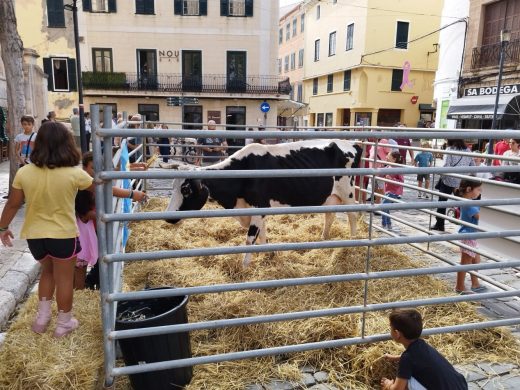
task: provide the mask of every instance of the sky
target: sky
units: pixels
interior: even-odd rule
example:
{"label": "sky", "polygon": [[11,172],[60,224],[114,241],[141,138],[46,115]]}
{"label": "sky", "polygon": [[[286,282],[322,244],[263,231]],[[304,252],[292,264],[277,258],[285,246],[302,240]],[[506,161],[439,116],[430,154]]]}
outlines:
{"label": "sky", "polygon": [[279,0],[280,6],[281,7],[292,4],[298,3],[301,0]]}

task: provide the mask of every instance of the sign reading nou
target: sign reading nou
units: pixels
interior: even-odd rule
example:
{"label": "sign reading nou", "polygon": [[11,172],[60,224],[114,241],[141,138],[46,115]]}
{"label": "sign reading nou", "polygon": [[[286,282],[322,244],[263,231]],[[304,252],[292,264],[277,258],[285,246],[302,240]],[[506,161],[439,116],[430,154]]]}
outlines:
{"label": "sign reading nou", "polygon": [[[464,96],[477,96],[496,95],[497,91],[497,86],[488,86],[486,87],[468,88],[464,90]],[[520,90],[520,84],[515,84],[511,85],[507,85],[501,86],[500,90],[500,94],[518,94]]]}

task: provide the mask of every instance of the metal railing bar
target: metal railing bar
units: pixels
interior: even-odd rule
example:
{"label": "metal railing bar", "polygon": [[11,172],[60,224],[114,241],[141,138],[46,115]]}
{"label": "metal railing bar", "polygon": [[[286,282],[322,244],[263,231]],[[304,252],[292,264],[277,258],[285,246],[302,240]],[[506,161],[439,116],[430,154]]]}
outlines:
{"label": "metal railing bar", "polygon": [[[367,212],[376,212],[386,210],[415,210],[420,206],[419,210],[439,207],[439,202],[433,201],[426,202],[418,202],[375,204],[338,205],[334,206],[302,206],[267,208],[250,208],[176,211],[152,212],[141,212],[137,214],[116,213],[102,214],[103,221],[135,221],[152,220],[175,219],[198,218],[211,218],[245,216],[297,214],[331,213],[354,212],[366,211]],[[504,199],[475,200],[471,201],[471,205],[480,206],[505,205],[520,205],[520,198],[508,198]],[[468,201],[456,200],[448,200],[441,205],[448,208],[468,205]],[[368,193],[371,191],[362,190]],[[453,221],[461,221],[459,220],[453,219]]]}
{"label": "metal railing bar", "polygon": [[[365,176],[393,174],[418,174],[433,173],[437,174],[454,173],[460,173],[465,174],[469,173],[488,172],[492,173],[497,171],[496,167],[490,166],[481,167],[471,166],[457,166],[453,167],[403,167],[381,168],[344,168],[322,169],[277,169],[255,170],[218,170],[214,169],[149,171],[104,171],[98,172],[99,178],[103,180],[144,178],[145,179],[163,179],[186,178],[200,179],[233,178],[272,178],[334,176]],[[499,171],[506,172],[520,172],[520,166],[501,166]]]}
{"label": "metal railing bar", "polygon": [[463,296],[459,295],[455,296],[391,302],[374,304],[366,304],[354,306],[302,311],[276,314],[262,315],[238,318],[214,320],[183,324],[161,326],[115,331],[110,332],[109,338],[113,340],[160,335],[166,334],[222,328],[232,326],[240,326],[279,322],[290,321],[332,316],[369,313],[406,307],[432,306],[446,304],[479,301],[490,299],[505,298],[520,295],[520,291],[516,290],[515,291],[495,292],[467,295]]}
{"label": "metal railing bar", "polygon": [[[370,138],[381,139],[388,137],[388,133],[373,131],[355,131],[351,132],[345,131],[307,131],[303,132],[293,131],[259,131],[235,130],[231,131],[227,130],[151,129],[103,129],[98,130],[96,135],[101,137],[118,136],[177,138],[201,138],[210,137],[242,139],[248,138],[257,139],[277,138],[318,139],[366,139]],[[457,132],[437,131],[403,131],[401,130],[392,132],[392,136],[396,138],[431,139],[461,139],[482,138],[491,139],[514,138],[518,136],[517,130],[486,130],[478,131],[465,129]],[[246,126],[236,126],[244,128]]]}
{"label": "metal railing bar", "polygon": [[[167,361],[122,367],[112,369],[111,374],[115,376],[129,375],[133,374],[177,368],[190,366],[248,359],[269,356],[279,355],[302,352],[319,349],[339,348],[348,346],[386,341],[391,339],[390,334],[379,334],[370,336],[353,338],[300,344],[260,349],[249,351],[234,352],[207,356]],[[520,324],[520,318],[515,318],[511,319],[506,319],[459,325],[424,329],[421,335],[423,337],[439,334],[486,329],[486,328],[512,326]]]}
{"label": "metal railing bar", "polygon": [[375,271],[368,274],[364,273],[344,274],[298,278],[281,279],[247,282],[212,285],[204,286],[186,287],[158,290],[149,290],[115,293],[109,294],[106,298],[107,301],[129,301],[171,297],[177,296],[221,293],[225,292],[240,291],[252,289],[267,289],[285,287],[293,287],[331,283],[350,282],[381,279],[385,279],[401,277],[412,277],[433,274],[443,274],[448,273],[476,271],[494,269],[502,269],[520,266],[520,260],[512,260],[493,263],[486,263],[462,265],[459,264],[439,267],[417,268],[383,271]]}
{"label": "metal railing bar", "polygon": [[108,254],[102,260],[108,262],[154,260],[196,257],[203,256],[269,252],[278,251],[342,248],[365,246],[375,246],[386,245],[405,244],[413,242],[418,243],[444,241],[460,239],[466,239],[503,238],[520,236],[520,230],[508,230],[506,231],[481,232],[450,234],[446,234],[431,236],[414,236],[390,238],[379,238],[371,240],[364,239],[348,240],[315,241],[296,243],[263,244],[255,245],[245,245],[230,247],[215,247],[188,249],[172,250],[167,250],[152,252],[138,252],[122,254]]}

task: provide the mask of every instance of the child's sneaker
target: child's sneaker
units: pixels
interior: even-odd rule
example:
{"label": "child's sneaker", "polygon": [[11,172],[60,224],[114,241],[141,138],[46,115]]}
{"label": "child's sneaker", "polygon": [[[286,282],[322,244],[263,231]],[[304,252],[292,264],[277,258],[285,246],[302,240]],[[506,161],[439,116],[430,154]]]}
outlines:
{"label": "child's sneaker", "polygon": [[79,321],[72,316],[72,311],[65,313],[61,311],[58,313],[57,326],[54,332],[54,337],[59,338],[64,336],[70,333],[76,329],[79,325]]}
{"label": "child's sneaker", "polygon": [[32,324],[31,329],[36,333],[41,334],[46,332],[49,323],[51,318],[51,312],[52,300],[47,300],[44,298],[38,302],[38,311],[35,319]]}

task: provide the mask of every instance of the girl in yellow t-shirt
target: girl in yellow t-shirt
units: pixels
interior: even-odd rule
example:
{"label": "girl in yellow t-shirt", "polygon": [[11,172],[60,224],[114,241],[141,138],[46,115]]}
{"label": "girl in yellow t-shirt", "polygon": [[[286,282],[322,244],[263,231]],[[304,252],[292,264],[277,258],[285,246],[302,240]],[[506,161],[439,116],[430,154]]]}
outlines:
{"label": "girl in yellow t-shirt", "polygon": [[80,190],[88,189],[93,190],[93,178],[80,168],[81,155],[75,144],[72,135],[63,124],[56,122],[46,122],[40,127],[33,151],[30,156],[32,164],[27,165],[18,170],[7,202],[0,218],[0,239],[5,246],[12,246],[13,234],[8,226],[25,200],[26,204],[25,217],[20,236],[27,239],[28,246],[33,256],[41,264],[41,274],[38,290],[39,299],[38,312],[31,328],[37,333],[45,333],[50,320],[52,300],[55,292],[58,310],[57,326],[54,332],[54,337],[63,337],[78,327],[78,322],[72,315],[74,271],[77,253],[81,250],[79,242],[74,207],[76,193]]}

